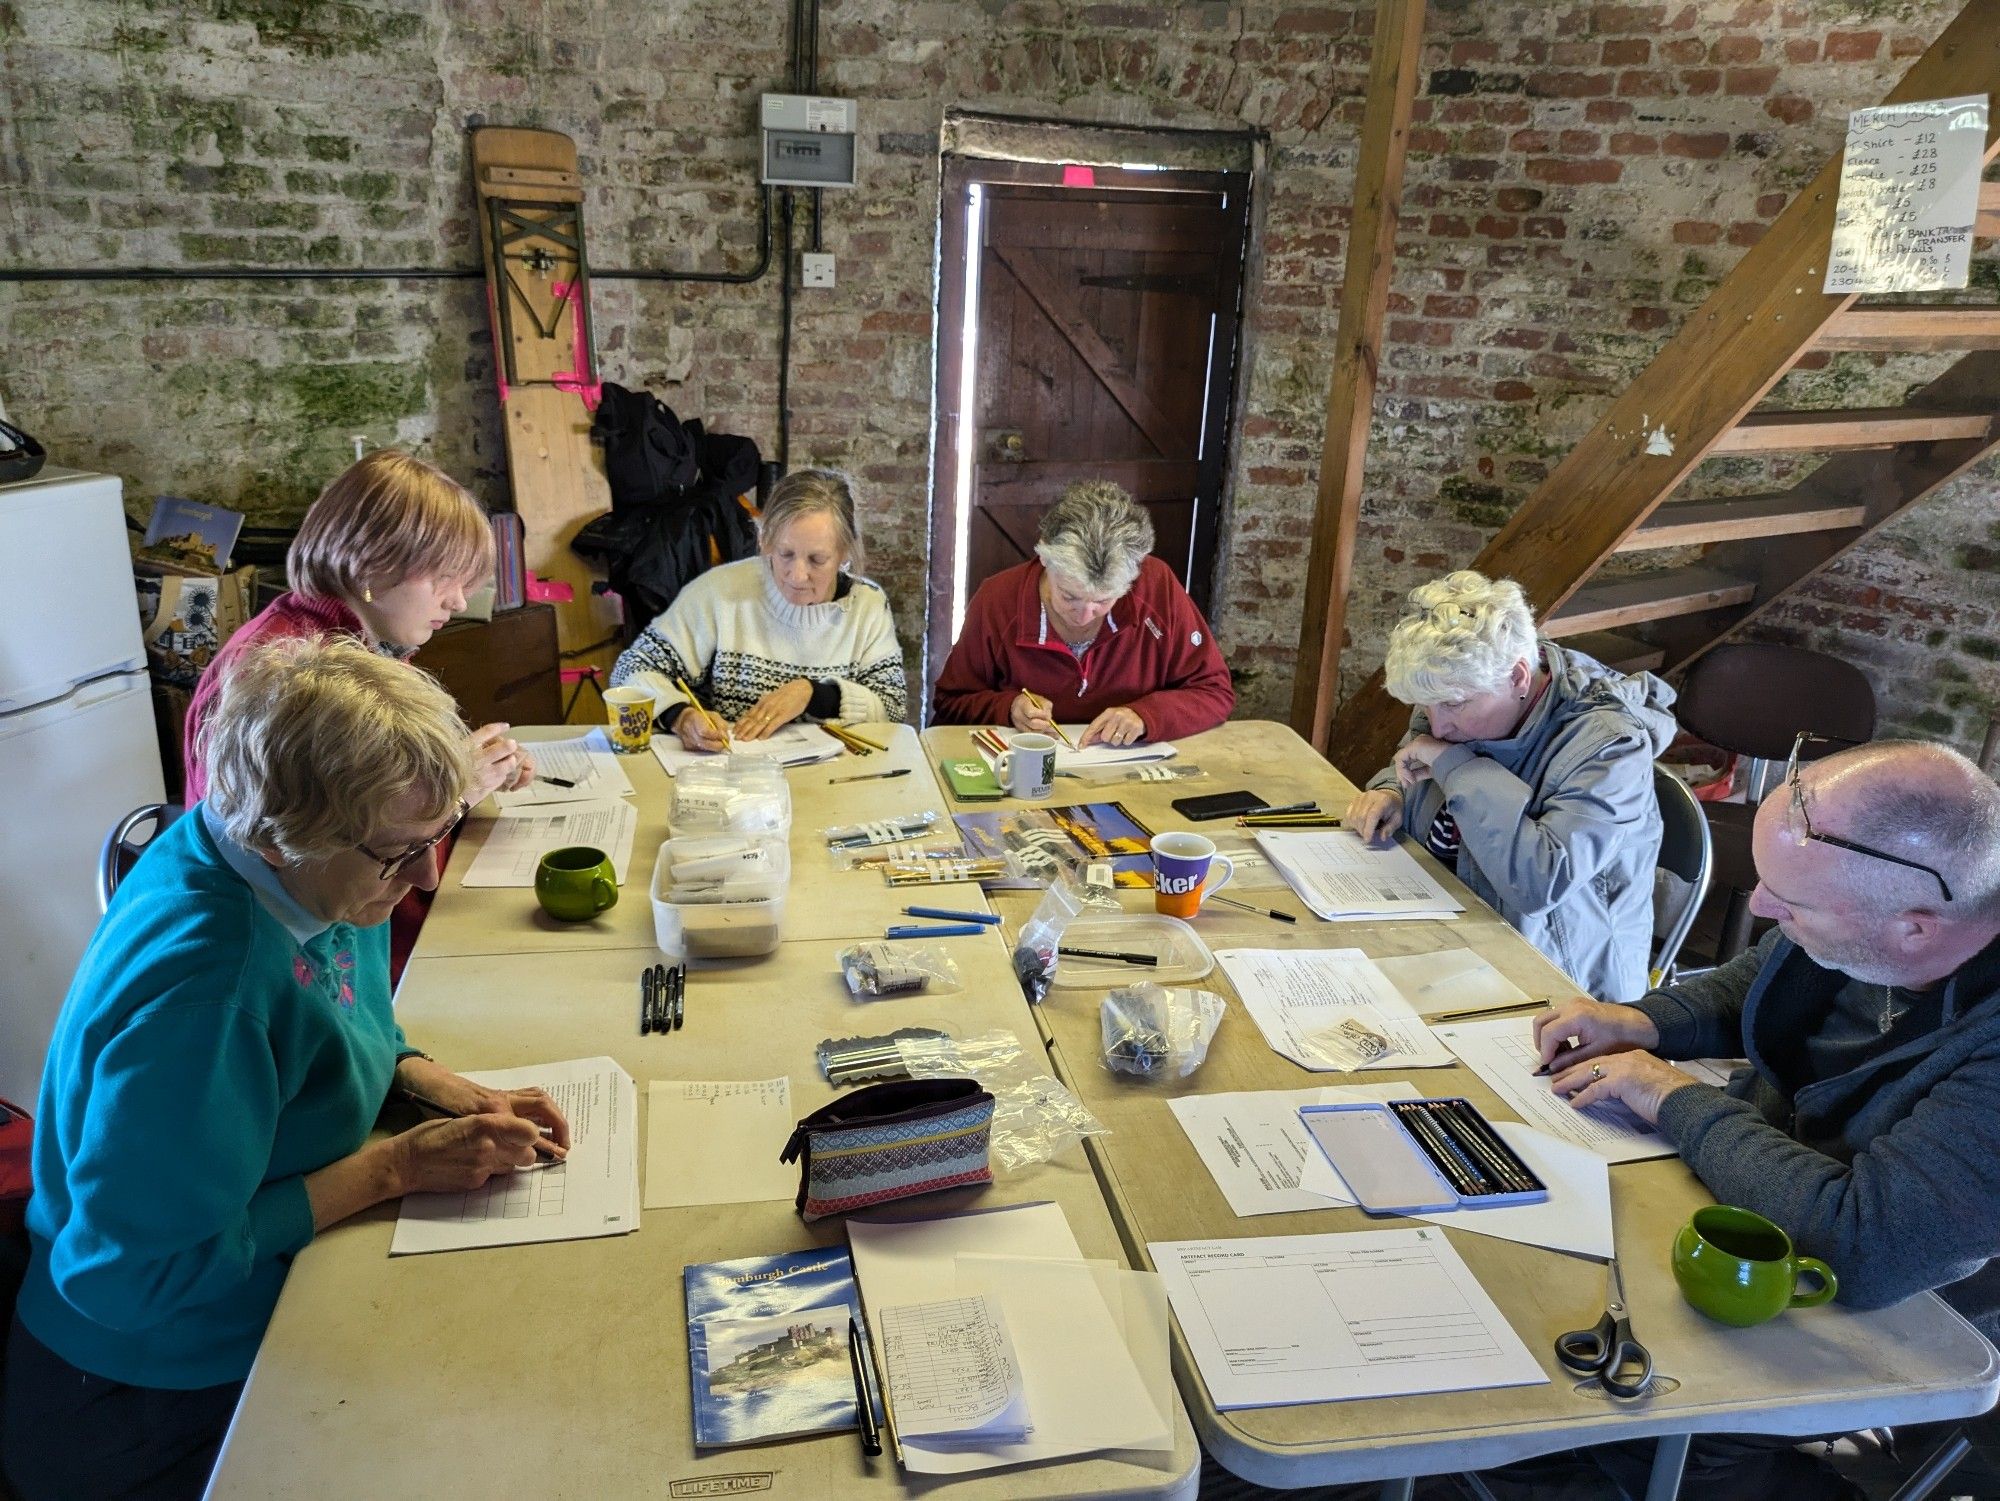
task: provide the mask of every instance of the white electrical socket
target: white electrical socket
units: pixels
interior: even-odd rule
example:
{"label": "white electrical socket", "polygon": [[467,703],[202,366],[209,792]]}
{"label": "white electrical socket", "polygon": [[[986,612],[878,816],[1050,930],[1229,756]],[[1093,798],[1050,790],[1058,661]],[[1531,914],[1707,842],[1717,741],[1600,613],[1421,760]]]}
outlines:
{"label": "white electrical socket", "polygon": [[835,284],[835,257],[832,253],[805,252],[802,257],[802,286],[809,288],[832,288]]}

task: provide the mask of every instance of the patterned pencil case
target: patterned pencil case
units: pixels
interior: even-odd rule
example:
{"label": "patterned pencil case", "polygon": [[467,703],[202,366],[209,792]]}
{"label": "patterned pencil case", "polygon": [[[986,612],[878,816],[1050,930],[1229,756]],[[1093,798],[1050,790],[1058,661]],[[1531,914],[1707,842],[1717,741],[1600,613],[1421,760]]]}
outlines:
{"label": "patterned pencil case", "polygon": [[799,1120],[781,1155],[781,1161],[801,1163],[797,1213],[811,1221],[921,1194],[992,1182],[989,1147],[994,1098],[973,1079],[894,1080],[860,1089]]}

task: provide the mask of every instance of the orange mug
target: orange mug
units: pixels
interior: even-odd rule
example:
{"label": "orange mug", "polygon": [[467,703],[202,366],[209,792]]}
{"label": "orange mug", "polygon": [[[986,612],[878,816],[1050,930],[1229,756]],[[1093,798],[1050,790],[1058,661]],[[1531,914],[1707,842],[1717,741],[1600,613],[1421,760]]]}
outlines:
{"label": "orange mug", "polygon": [[[1149,844],[1155,867],[1156,912],[1187,920],[1197,915],[1205,896],[1226,886],[1233,877],[1234,867],[1230,857],[1219,853],[1211,840],[1192,832],[1174,832],[1156,835]],[[1211,869],[1218,863],[1224,868],[1221,879],[1210,884]]]}

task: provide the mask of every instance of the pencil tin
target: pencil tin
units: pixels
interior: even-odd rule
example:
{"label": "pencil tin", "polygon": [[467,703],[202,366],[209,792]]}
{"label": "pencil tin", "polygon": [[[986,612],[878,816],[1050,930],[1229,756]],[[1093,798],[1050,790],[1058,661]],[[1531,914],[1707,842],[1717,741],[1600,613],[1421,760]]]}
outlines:
{"label": "pencil tin", "polygon": [[1305,1106],[1298,1111],[1302,1124],[1365,1212],[1381,1215],[1502,1207],[1547,1201],[1549,1189],[1467,1099],[1449,1098]]}

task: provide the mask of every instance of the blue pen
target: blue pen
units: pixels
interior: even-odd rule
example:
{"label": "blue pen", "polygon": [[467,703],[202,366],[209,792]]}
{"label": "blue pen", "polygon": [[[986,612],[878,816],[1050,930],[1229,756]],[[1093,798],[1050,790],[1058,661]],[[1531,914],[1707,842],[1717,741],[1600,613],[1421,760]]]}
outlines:
{"label": "blue pen", "polygon": [[906,915],[958,923],[971,923],[987,926],[998,925],[1001,921],[1000,915],[920,906],[906,906],[903,911]]}
{"label": "blue pen", "polygon": [[885,937],[891,939],[902,939],[970,935],[982,934],[990,930],[985,923],[959,923],[961,924],[937,925],[907,924],[889,926],[885,932]]}

